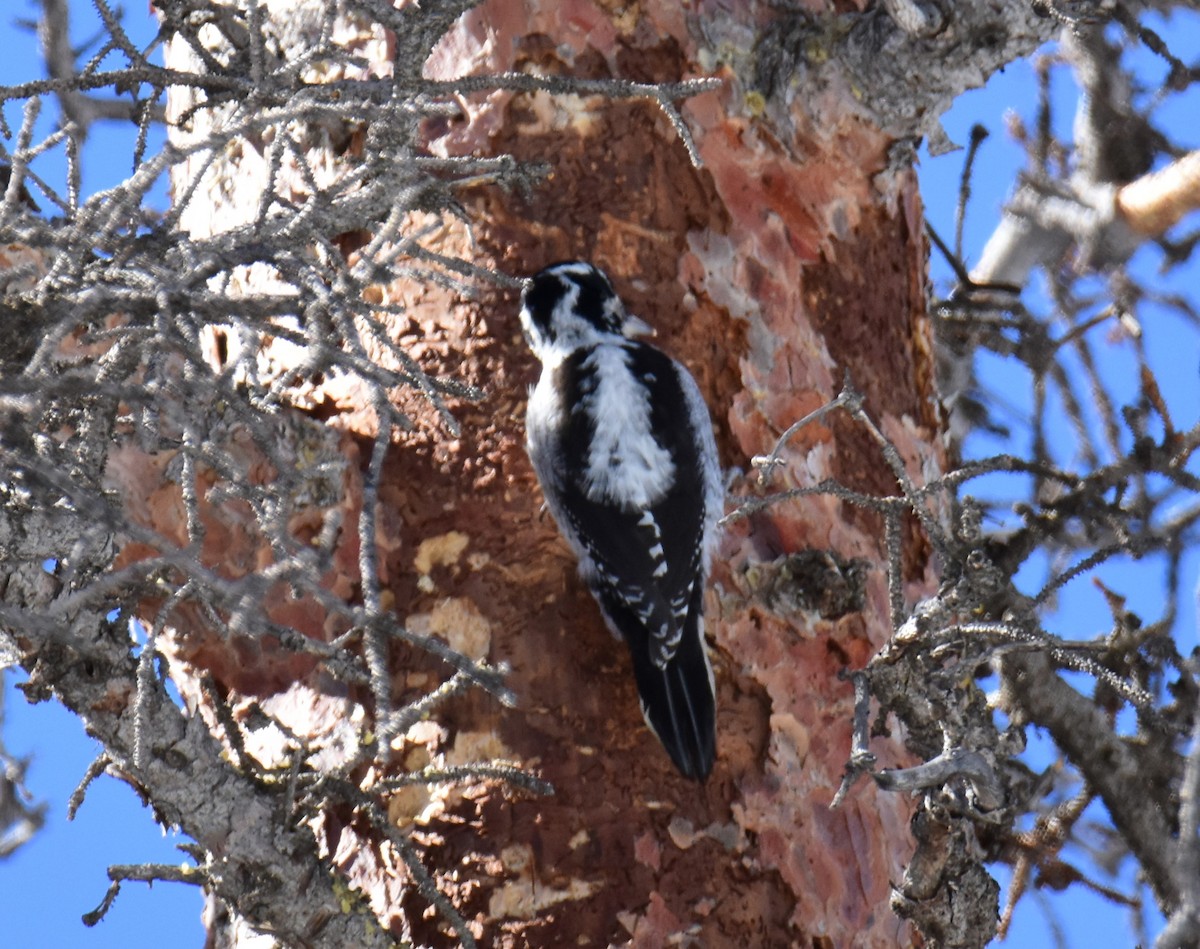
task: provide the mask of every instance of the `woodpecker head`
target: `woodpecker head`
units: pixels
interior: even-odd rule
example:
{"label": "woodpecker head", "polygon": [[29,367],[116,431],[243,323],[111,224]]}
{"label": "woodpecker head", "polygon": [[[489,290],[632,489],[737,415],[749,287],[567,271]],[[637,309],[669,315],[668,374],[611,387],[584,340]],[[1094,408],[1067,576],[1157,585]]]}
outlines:
{"label": "woodpecker head", "polygon": [[643,321],[628,314],[605,274],[586,262],[572,261],[552,264],[529,279],[522,294],[520,317],[524,333],[532,350],[542,363],[559,361],[578,348],[654,332]]}

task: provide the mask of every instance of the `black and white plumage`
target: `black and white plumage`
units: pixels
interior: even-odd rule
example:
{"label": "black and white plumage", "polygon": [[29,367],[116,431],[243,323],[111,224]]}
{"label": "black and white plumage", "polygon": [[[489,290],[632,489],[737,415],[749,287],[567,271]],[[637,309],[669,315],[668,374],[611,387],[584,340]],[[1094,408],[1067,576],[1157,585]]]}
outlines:
{"label": "black and white plumage", "polygon": [[650,331],[642,321],[627,314],[604,273],[584,262],[566,262],[549,266],[530,279],[522,295],[521,321],[528,342],[542,364],[542,374],[530,396],[527,414],[527,447],[551,513],[579,559],[580,573],[592,592],[610,629],[628,643],[645,719],[683,775],[702,780],[711,772],[715,755],[715,687],[704,638],[703,611],[704,588],[723,504],[723,484],[708,411],[695,381],[683,366],[652,346],[629,337]]}

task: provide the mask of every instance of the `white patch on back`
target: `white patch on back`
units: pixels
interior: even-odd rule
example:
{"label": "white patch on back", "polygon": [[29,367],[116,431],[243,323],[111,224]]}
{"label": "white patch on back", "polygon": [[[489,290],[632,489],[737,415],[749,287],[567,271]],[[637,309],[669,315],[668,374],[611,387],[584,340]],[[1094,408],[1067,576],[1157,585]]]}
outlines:
{"label": "white patch on back", "polygon": [[582,405],[594,424],[594,434],[588,455],[584,488],[591,500],[646,508],[661,499],[673,482],[675,472],[669,451],[655,439],[652,431],[649,392],[634,376],[630,368],[630,354],[624,345],[601,344],[595,347],[582,364],[582,371],[593,373],[594,387],[584,397]]}

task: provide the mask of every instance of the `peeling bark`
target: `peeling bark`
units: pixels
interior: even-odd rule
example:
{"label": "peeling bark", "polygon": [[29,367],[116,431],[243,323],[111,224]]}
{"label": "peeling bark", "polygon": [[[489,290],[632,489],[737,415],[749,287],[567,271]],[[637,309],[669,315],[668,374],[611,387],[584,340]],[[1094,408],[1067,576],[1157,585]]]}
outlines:
{"label": "peeling bark", "polygon": [[[248,354],[236,330],[214,320],[205,343],[211,369],[279,385],[294,408],[326,421],[330,432],[313,441],[281,424],[278,441],[295,459],[338,457],[335,500],[316,495],[292,526],[297,537],[315,537],[335,510],[342,529],[322,593],[350,603],[364,596],[359,525],[371,513],[382,597],[406,632],[439,637],[465,656],[506,664],[514,709],[479,691],[449,697],[431,721],[414,721],[390,743],[391,764],[357,762],[356,728],[380,711],[368,683],[332,683],[317,660],[213,625],[201,609],[172,614],[159,645],[195,717],[157,705],[155,726],[211,760],[206,776],[217,815],[241,815],[271,828],[294,873],[281,881],[283,900],[303,904],[315,866],[333,866],[360,890],[393,936],[436,946],[452,940],[398,839],[381,834],[350,801],[295,826],[271,812],[249,779],[222,763],[215,738],[266,711],[289,728],[243,739],[260,766],[285,768],[296,741],[323,747],[328,767],[367,796],[382,774],[502,758],[539,773],[556,793],[532,800],[500,781],[388,791],[386,813],[480,943],[499,946],[629,944],[898,946],[916,938],[887,908],[911,850],[909,804],[868,784],[830,810],[851,743],[854,690],[838,673],[863,667],[892,634],[883,518],[828,495],[812,496],[737,521],[724,536],[707,604],[718,686],[718,765],[704,787],[681,780],[641,722],[628,658],[606,631],[551,521],[540,514],[535,477],[524,454],[521,416],[535,365],[520,340],[513,293],[467,302],[439,286],[414,280],[372,287],[371,304],[404,308],[388,325],[394,341],[430,375],[452,374],[488,392],[482,404],[450,401],[462,435],[451,436],[433,408],[409,392],[394,397],[415,424],[372,471],[379,407],[345,379],[293,371],[306,364],[282,333]],[[424,248],[523,275],[559,258],[584,257],[607,269],[630,308],[657,328],[662,347],[691,367],[712,410],[735,496],[760,492],[744,470],[794,421],[834,398],[847,374],[918,484],[945,466],[925,292],[926,242],[908,140],[937,131],[937,115],[956,94],[1049,35],[1023,2],[957,4],[943,24],[892,3],[908,34],[877,11],[794,13],[769,3],[612,5],[488,0],[457,19],[423,66],[430,81],[507,73],[663,82],[716,74],[724,86],[678,104],[704,166],[696,168],[663,109],[649,100],[502,90],[463,96],[463,115],[423,122],[422,144],[432,156],[507,155],[548,166],[541,186],[521,194],[481,183],[454,192],[471,226],[447,218]],[[194,236],[251,224],[268,187],[295,203],[355,167],[374,130],[312,123],[302,154],[272,163],[269,141],[247,141],[179,164],[177,196],[205,169],[178,222]],[[774,477],[783,488],[833,480],[869,496],[896,493],[876,443],[850,419],[836,415],[795,435]],[[173,453],[125,449],[109,457],[106,475],[137,523],[188,546],[188,491],[204,495],[206,471],[181,485]],[[347,15],[335,33],[364,62],[323,73],[321,83],[415,75],[414,57],[450,20],[421,35],[402,32],[414,6],[389,10],[393,31]],[[198,504],[205,541],[194,555],[222,576],[253,577],[274,562],[236,498]],[[347,632],[319,596],[296,597],[283,579],[262,589],[261,610],[275,622],[325,644]],[[398,636],[385,657],[393,708],[419,699],[448,678],[445,664]],[[250,883],[212,893],[283,941],[312,942],[339,890],[325,877],[316,908],[283,932],[276,903],[259,913]],[[909,603],[932,592],[937,578],[928,540],[915,522],[902,525],[902,594]],[[263,3],[287,57],[303,52],[321,3]],[[200,142],[222,117],[172,93],[176,143]],[[277,475],[261,446],[233,422],[223,436],[258,485]],[[232,294],[280,293],[279,275],[249,264]],[[185,806],[167,815],[212,852],[226,846]],[[972,870],[977,899],[967,927],[982,933],[995,890]],[[330,241],[349,263],[372,235],[346,228]],[[872,751],[889,766],[910,760],[899,739],[877,737]],[[344,945],[372,944],[350,911],[335,919]],[[154,550],[124,537],[116,564],[138,564]],[[120,749],[126,693],[103,726]],[[192,69],[204,64],[196,49],[179,43],[167,55]],[[377,477],[379,510],[363,512],[363,483]],[[934,57],[943,65],[932,80],[912,67]],[[414,212],[404,224],[411,233],[437,220]],[[117,686],[138,672],[111,658]],[[903,898],[946,904],[945,889]],[[971,946],[931,924],[929,938]],[[395,358],[383,344],[367,348],[372,361]],[[60,684],[87,705],[87,688]],[[795,570],[820,560],[834,571]],[[214,37],[211,55],[233,55]]]}
{"label": "peeling bark", "polygon": [[[719,689],[719,763],[703,789],[679,779],[641,722],[627,659],[605,630],[551,521],[539,515],[534,477],[522,450],[521,414],[534,363],[521,343],[511,296],[473,307],[434,290],[381,286],[380,302],[403,303],[421,328],[410,350],[428,373],[455,372],[489,389],[485,404],[458,409],[463,435],[449,441],[422,406],[406,405],[423,423],[402,439],[383,470],[378,538],[381,574],[400,620],[409,628],[479,629],[470,651],[508,664],[518,707],[507,712],[485,698],[469,695],[446,707],[433,734],[407,736],[399,757],[452,765],[486,754],[534,766],[556,789],[550,800],[513,801],[495,789],[388,805],[396,820],[418,820],[414,834],[440,885],[485,941],[498,945],[568,945],[582,938],[649,946],[683,933],[703,944],[769,945],[827,934],[838,944],[891,946],[905,939],[885,907],[909,846],[904,799],[864,787],[839,811],[828,810],[849,748],[853,693],[837,672],[864,664],[890,633],[884,570],[867,571],[859,607],[833,617],[769,605],[748,580],[809,551],[884,564],[881,519],[825,497],[760,514],[728,532],[708,603]],[[505,153],[551,166],[543,186],[523,196],[480,187],[465,195],[476,247],[501,268],[526,274],[555,259],[584,256],[609,270],[632,311],[656,325],[661,345],[692,367],[714,412],[726,464],[742,468],[795,419],[834,396],[846,372],[865,390],[867,406],[918,478],[941,466],[924,289],[925,248],[914,176],[889,156],[895,138],[847,94],[852,77],[826,69],[813,96],[769,90],[766,111],[753,112],[743,61],[718,69],[728,85],[681,106],[705,166],[697,170],[655,104],[535,93],[475,96],[463,121],[428,130],[434,154]],[[431,79],[508,72],[667,82],[712,70],[713,57],[737,28],[740,48],[776,14],[753,5],[720,19],[707,7],[686,15],[674,4],[642,5],[636,18],[591,8],[500,1],[470,10],[442,40],[425,70]],[[811,484],[827,477],[873,495],[895,490],[874,444],[848,420],[802,432],[789,448],[783,484]],[[346,848],[339,861],[397,933],[437,942],[436,925],[366,840]],[[392,686],[398,703],[439,675],[419,653],[392,648]],[[914,598],[933,585],[928,545],[911,525],[904,534],[905,591]],[[369,409],[318,384],[305,400],[335,406],[336,424],[370,435]],[[233,156],[214,179],[238,183],[231,205],[253,208],[254,163]],[[191,227],[229,224],[224,202],[192,206]],[[448,226],[441,253],[471,253],[459,227]],[[349,552],[333,589],[353,588],[355,556]],[[239,659],[235,685],[269,656]],[[905,760],[900,747],[879,741],[883,759]],[[377,36],[356,43],[366,53],[390,48]],[[734,494],[755,490],[735,478]]]}

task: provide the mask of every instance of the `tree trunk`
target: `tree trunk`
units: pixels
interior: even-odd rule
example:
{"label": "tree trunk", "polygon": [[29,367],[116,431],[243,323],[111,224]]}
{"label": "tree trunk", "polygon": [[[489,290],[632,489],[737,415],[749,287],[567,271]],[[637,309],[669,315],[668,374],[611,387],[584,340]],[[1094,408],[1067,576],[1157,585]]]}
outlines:
{"label": "tree trunk", "polygon": [[[536,363],[521,341],[513,291],[469,299],[418,278],[373,288],[395,342],[432,377],[453,375],[486,391],[482,401],[449,400],[462,434],[452,434],[433,407],[407,392],[393,393],[415,427],[396,434],[378,471],[379,407],[339,376],[296,375],[301,356],[282,339],[263,340],[215,323],[207,331],[212,369],[277,385],[294,407],[324,420],[331,434],[313,450],[347,458],[341,491],[294,530],[316,534],[328,510],[338,508],[342,531],[325,590],[352,603],[362,597],[362,486],[378,486],[373,535],[383,599],[404,629],[385,654],[393,709],[422,698],[454,671],[409,641],[436,636],[467,657],[507,665],[512,708],[482,690],[452,695],[399,735],[382,730],[393,773],[498,760],[535,772],[555,788],[548,798],[521,793],[500,779],[389,791],[386,812],[413,849],[403,854],[348,804],[313,820],[320,844],[396,935],[429,945],[448,939],[445,913],[432,911],[412,854],[485,946],[667,945],[675,936],[705,946],[901,946],[913,938],[887,905],[910,854],[907,800],[859,784],[839,809],[829,808],[850,751],[853,689],[838,673],[862,667],[891,635],[894,603],[912,603],[936,586],[930,546],[916,521],[889,525],[879,513],[824,492],[773,504],[728,525],[706,603],[718,692],[718,763],[706,785],[682,780],[641,720],[628,655],[609,635],[541,499],[523,447],[523,408]],[[896,495],[896,481],[871,433],[845,412],[831,412],[791,437],[766,489],[749,467],[790,425],[834,398],[848,379],[918,485],[944,466],[925,291],[926,246],[916,181],[904,147],[962,85],[949,61],[916,103],[903,98],[888,51],[922,44],[877,12],[802,17],[771,5],[649,2],[627,7],[494,0],[471,8],[443,36],[423,68],[430,81],[502,74],[662,83],[715,74],[722,84],[677,104],[700,161],[693,162],[669,106],[631,89],[486,89],[461,97],[462,114],[423,123],[420,146],[434,157],[510,155],[546,165],[544,178],[522,193],[483,181],[454,188],[467,220],[410,213],[398,232],[421,236],[423,250],[524,276],[560,258],[584,258],[607,270],[630,310],[657,327],[659,345],[693,370],[713,414],[734,507],[740,499],[831,480],[867,496]],[[331,764],[354,760],[353,730],[381,710],[371,689],[333,687],[315,662],[210,628],[200,611],[180,612],[159,641],[185,696],[217,728],[208,674],[240,720],[257,704],[311,745],[342,743]],[[176,196],[191,195],[180,222],[197,238],[253,221],[266,188],[298,204],[385,145],[384,130],[311,124],[302,154],[272,159],[271,136],[176,166]],[[207,562],[233,576],[261,571],[273,558],[235,501],[201,503]],[[166,465],[128,448],[109,474],[130,497],[146,497],[145,524],[178,535],[186,507]],[[310,82],[417,73],[409,38],[347,16],[338,35],[366,64],[338,66]],[[262,608],[275,622],[327,642],[347,631],[326,605],[278,583],[263,593]],[[303,53],[323,3],[268,4],[285,59]],[[191,112],[197,96],[172,92],[177,144],[195,143],[220,123],[221,109]],[[988,50],[1001,63],[1039,38],[1015,3],[1008,33]],[[246,265],[234,292],[281,293],[277,272]],[[331,237],[349,264],[372,238],[377,221]],[[260,762],[285,765],[291,745],[279,734],[252,747]],[[879,737],[872,747],[884,765],[906,761],[900,741]],[[359,763],[348,777],[370,794],[380,766]],[[167,64],[197,68],[196,50],[173,43]],[[263,448],[230,433],[251,466]],[[284,422],[278,438],[288,454],[304,455]],[[889,538],[902,575],[888,591]],[[129,544],[117,564],[146,554]],[[381,344],[370,357],[395,359]]]}

